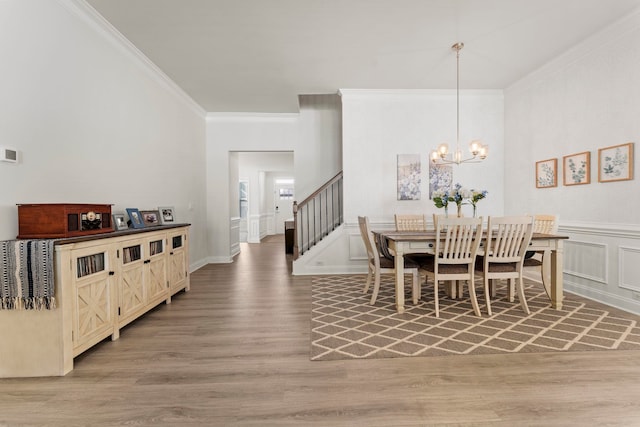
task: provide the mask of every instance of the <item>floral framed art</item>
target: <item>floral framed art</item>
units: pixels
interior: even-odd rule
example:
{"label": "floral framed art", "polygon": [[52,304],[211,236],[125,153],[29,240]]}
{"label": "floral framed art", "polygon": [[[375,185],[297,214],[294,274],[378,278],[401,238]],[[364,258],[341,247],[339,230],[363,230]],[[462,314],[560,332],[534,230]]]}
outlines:
{"label": "floral framed art", "polygon": [[589,184],[590,182],[590,152],[582,152],[563,157],[563,185],[567,186]]}
{"label": "floral framed art", "polygon": [[420,154],[399,154],[397,157],[397,200],[420,200],[421,196],[420,188],[421,180],[421,171]]}
{"label": "floral framed art", "polygon": [[555,158],[553,159],[549,159],[536,162],[536,188],[549,188],[557,186],[557,159]]}
{"label": "floral framed art", "polygon": [[598,182],[608,182],[628,180],[632,180],[633,178],[634,143],[631,142],[623,144],[602,148],[598,150]]}

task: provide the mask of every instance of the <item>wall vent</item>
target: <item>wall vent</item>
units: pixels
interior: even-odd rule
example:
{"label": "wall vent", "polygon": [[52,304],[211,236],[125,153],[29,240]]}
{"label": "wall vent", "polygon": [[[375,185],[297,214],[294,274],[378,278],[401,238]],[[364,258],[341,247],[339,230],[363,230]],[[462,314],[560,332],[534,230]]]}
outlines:
{"label": "wall vent", "polygon": [[0,146],[0,161],[10,162],[13,163],[17,163],[18,161],[18,152],[17,150],[13,148],[5,147]]}

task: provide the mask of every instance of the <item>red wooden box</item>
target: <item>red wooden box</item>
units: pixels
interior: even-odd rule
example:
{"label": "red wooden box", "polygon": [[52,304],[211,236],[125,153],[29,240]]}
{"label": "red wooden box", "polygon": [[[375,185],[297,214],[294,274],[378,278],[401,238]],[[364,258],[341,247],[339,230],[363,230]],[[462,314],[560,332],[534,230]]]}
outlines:
{"label": "red wooden box", "polygon": [[18,204],[18,210],[19,230],[18,239],[27,238],[62,238],[104,233],[113,231],[110,204]]}

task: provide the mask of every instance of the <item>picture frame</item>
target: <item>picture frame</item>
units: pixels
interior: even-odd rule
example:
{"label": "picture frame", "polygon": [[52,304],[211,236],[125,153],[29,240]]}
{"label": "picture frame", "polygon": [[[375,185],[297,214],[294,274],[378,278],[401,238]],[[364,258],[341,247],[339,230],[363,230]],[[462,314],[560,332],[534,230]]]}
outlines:
{"label": "picture frame", "polygon": [[420,154],[397,154],[397,200],[421,200],[421,195],[420,187],[421,185],[421,167]]}
{"label": "picture frame", "polygon": [[126,208],[126,211],[129,218],[129,222],[131,227],[135,229],[144,228],[145,226],[140,211],[136,208]]}
{"label": "picture frame", "polygon": [[566,186],[589,184],[591,180],[590,173],[591,168],[590,159],[590,151],[578,153],[568,155],[563,157],[563,185]]}
{"label": "picture frame", "polygon": [[114,214],[112,215],[113,219],[113,223],[115,231],[120,231],[128,229],[128,225],[124,214]]}
{"label": "picture frame", "polygon": [[634,147],[634,143],[631,142],[602,148],[598,150],[598,181],[602,183],[607,182],[624,181],[633,179]]}
{"label": "picture frame", "polygon": [[553,158],[536,162],[536,188],[548,188],[557,187],[557,158]]}
{"label": "picture frame", "polygon": [[163,207],[158,207],[160,222],[162,224],[172,224],[176,222],[175,214],[175,210],[174,207],[170,206],[167,206]]}
{"label": "picture frame", "polygon": [[144,223],[145,227],[149,227],[156,226],[160,225],[160,214],[158,210],[142,210],[144,211],[140,211],[143,223]]}

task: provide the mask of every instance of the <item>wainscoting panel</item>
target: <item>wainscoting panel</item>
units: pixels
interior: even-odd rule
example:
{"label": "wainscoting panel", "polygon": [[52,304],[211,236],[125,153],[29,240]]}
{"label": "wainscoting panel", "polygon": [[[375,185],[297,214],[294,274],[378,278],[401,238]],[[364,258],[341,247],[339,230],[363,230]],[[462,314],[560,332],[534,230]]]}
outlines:
{"label": "wainscoting panel", "polygon": [[640,227],[634,225],[594,223],[586,224],[561,224],[558,233],[569,236],[569,240],[565,241],[564,260],[564,287],[566,291],[635,313],[640,314]]}
{"label": "wainscoting panel", "polygon": [[571,240],[565,241],[564,260],[564,273],[573,276],[606,285],[608,274],[608,256],[607,258],[608,246],[605,244]]}
{"label": "wainscoting panel", "polygon": [[367,260],[367,255],[363,240],[360,234],[353,234],[349,233],[349,260]]}
{"label": "wainscoting panel", "polygon": [[639,293],[640,293],[640,247],[627,247],[621,246],[618,248],[619,270],[619,287]]}
{"label": "wainscoting panel", "polygon": [[239,246],[240,238],[240,229],[241,217],[234,217],[230,219],[230,253],[232,257],[240,253],[240,244]]}

